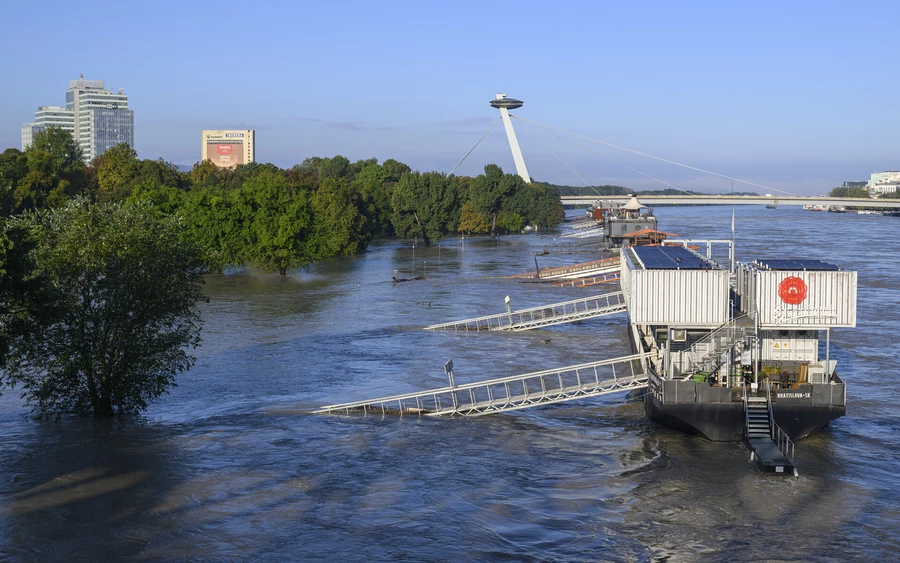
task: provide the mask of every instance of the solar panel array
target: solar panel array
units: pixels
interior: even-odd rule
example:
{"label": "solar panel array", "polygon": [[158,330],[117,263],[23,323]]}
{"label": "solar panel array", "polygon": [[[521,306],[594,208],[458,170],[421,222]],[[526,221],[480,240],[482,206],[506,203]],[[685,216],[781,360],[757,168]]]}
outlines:
{"label": "solar panel array", "polygon": [[698,256],[686,248],[679,246],[636,246],[631,248],[640,259],[646,269],[689,269],[693,270],[700,269],[713,269],[714,267],[710,262]]}
{"label": "solar panel array", "polygon": [[798,259],[794,260],[790,259],[772,260],[763,259],[755,261],[760,268],[770,270],[827,271],[838,271],[840,268],[832,264],[819,260]]}

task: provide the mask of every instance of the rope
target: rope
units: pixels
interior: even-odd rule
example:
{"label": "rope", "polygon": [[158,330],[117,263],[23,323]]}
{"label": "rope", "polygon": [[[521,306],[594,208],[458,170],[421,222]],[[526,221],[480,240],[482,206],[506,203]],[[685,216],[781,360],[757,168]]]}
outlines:
{"label": "rope", "polygon": [[480,143],[501,119],[502,118],[497,118],[497,119],[475,144],[463,157],[453,168],[447,176],[451,176],[453,173]]}
{"label": "rope", "polygon": [[651,155],[586,136],[529,120],[515,115],[511,116],[517,119],[541,127],[554,130],[605,145],[614,148],[649,158],[704,173],[745,184],[790,195],[798,195],[791,192],[733,177],[663,158]]}

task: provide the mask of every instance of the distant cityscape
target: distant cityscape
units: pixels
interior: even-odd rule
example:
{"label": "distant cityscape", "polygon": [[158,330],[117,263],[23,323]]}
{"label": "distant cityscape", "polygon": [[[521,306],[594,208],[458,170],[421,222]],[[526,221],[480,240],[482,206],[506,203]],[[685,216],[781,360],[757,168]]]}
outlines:
{"label": "distant cityscape", "polygon": [[[39,106],[34,116],[34,121],[23,124],[21,132],[21,147],[23,151],[32,144],[35,133],[53,126],[69,132],[82,151],[85,162],[89,162],[116,145],[124,143],[134,148],[134,111],[128,108],[128,98],[123,89],[113,92],[106,89],[104,80],[86,80],[81,74],[78,79],[69,81],[69,87],[65,94],[66,106]],[[255,130],[201,130],[200,161],[210,160],[217,168],[229,168],[244,164],[255,162]],[[868,181],[845,181],[842,188],[867,190],[872,198],[900,191],[900,171],[873,172]]]}

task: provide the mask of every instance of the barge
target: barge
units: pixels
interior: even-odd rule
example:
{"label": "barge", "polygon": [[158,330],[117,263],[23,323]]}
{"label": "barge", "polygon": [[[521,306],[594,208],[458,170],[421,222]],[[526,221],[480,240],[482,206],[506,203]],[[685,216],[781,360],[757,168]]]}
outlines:
{"label": "barge", "polygon": [[[782,435],[791,442],[812,434],[846,413],[846,384],[835,371],[836,361],[830,358],[830,329],[856,326],[857,273],[817,260],[758,260],[747,264],[733,263],[728,270],[711,259],[711,246],[716,242],[728,244],[732,241],[693,241],[707,244],[706,255],[687,247],[686,242],[668,241],[657,247],[629,247],[621,249],[621,286],[626,300],[632,344],[636,353],[651,353],[648,392],[642,396],[646,415],[657,423],[714,441],[753,439],[754,429],[775,439]],[[770,414],[767,421],[750,422],[755,408]]]}

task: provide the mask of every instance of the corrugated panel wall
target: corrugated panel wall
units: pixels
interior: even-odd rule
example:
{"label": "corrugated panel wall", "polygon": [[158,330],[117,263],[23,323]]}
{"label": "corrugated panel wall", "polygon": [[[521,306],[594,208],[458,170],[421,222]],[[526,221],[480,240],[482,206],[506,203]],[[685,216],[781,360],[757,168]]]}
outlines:
{"label": "corrugated panel wall", "polygon": [[[857,272],[837,271],[759,271],[757,279],[758,284],[757,295],[760,317],[760,326],[764,328],[773,327],[856,327],[857,293]],[[787,277],[801,278],[806,288],[805,298],[798,304],[787,303],[779,294],[779,288]]]}
{"label": "corrugated panel wall", "polygon": [[729,291],[729,272],[722,270],[638,270],[630,272],[631,293],[628,302],[631,321],[642,324],[659,324],[704,326],[715,327],[727,322]]}

